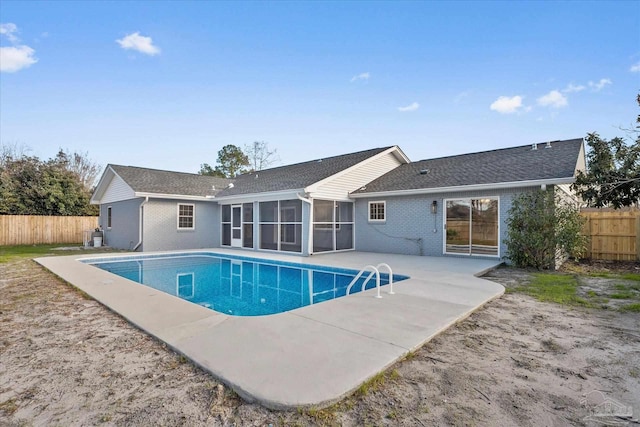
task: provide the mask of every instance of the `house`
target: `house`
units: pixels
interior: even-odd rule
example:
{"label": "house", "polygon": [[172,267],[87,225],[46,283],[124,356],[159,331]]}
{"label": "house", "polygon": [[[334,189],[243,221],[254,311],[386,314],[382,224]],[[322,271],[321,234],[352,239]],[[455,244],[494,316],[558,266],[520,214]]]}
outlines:
{"label": "house", "polygon": [[352,250],[435,256],[443,255],[501,257],[505,254],[506,220],[513,198],[521,192],[550,189],[572,198],[570,187],[577,172],[586,168],[583,139],[573,139],[411,162],[398,146],[383,147],[244,174],[233,179],[227,179],[126,166],[108,165],[92,197],[92,203],[100,204],[100,221],[105,231],[105,244],[119,248],[148,251],[227,247],[236,247],[251,251],[276,251],[306,256],[320,253]]}

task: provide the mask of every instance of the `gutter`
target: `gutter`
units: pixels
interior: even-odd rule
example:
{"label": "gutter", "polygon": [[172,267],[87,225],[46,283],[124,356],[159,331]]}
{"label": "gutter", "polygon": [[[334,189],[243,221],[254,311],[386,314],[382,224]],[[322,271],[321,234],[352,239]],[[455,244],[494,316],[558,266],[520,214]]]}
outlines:
{"label": "gutter", "polygon": [[297,198],[302,201],[308,203],[310,205],[312,204],[311,200],[308,199],[303,197],[298,193],[296,193]]}
{"label": "gutter", "polygon": [[144,201],[140,204],[139,209],[139,240],[135,247],[133,249],[134,252],[142,245],[143,241],[143,207],[147,204],[149,200],[149,196],[146,196]]}
{"label": "gutter", "polygon": [[134,195],[136,197],[144,197],[148,198],[149,197],[162,199],[183,200],[192,200],[197,201],[210,200],[215,197],[210,195],[206,196],[183,195],[177,194],[154,193],[144,192],[135,192]]}
{"label": "gutter", "polygon": [[431,194],[455,192],[504,189],[511,188],[520,188],[547,185],[570,184],[575,181],[575,177],[565,177],[567,178],[547,179],[509,182],[485,184],[480,184],[445,187],[423,188],[404,190],[395,190],[374,192],[350,193],[349,197],[354,199],[361,198],[414,195]]}

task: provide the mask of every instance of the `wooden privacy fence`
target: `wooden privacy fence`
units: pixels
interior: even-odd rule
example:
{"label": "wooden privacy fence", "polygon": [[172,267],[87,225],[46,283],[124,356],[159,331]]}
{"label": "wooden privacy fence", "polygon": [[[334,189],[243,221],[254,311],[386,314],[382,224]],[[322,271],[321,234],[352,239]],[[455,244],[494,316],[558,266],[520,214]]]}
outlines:
{"label": "wooden privacy fence", "polygon": [[636,209],[617,210],[609,209],[582,209],[581,214],[587,219],[584,229],[584,234],[590,238],[586,257],[591,259],[602,260],[635,261],[640,259],[640,210]]}
{"label": "wooden privacy fence", "polygon": [[0,215],[0,246],[6,245],[45,244],[72,243],[83,243],[83,230],[92,230],[98,227],[98,217],[76,216],[40,216],[18,215]]}

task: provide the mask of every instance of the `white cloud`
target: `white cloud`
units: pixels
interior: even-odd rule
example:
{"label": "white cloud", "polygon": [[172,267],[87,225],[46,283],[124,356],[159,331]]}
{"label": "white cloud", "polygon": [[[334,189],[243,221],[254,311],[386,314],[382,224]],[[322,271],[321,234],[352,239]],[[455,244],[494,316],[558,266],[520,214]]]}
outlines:
{"label": "white cloud", "polygon": [[7,23],[3,24],[0,24],[0,35],[5,36],[13,46],[6,46],[0,47],[0,72],[5,72],[12,73],[28,67],[39,61],[34,56],[35,50],[28,46],[24,45],[19,45],[20,39],[15,35],[18,33],[18,29],[16,25],[12,23]]}
{"label": "white cloud", "polygon": [[518,112],[523,106],[522,101],[523,98],[520,96],[515,96],[511,97],[505,96],[501,96],[490,105],[490,109],[498,112],[504,114],[510,114]]}
{"label": "white cloud", "polygon": [[562,90],[562,92],[567,93],[571,93],[583,91],[583,90],[587,88],[583,85],[575,85],[572,83],[570,83],[566,88]]}
{"label": "white cloud", "polygon": [[607,78],[603,78],[599,81],[595,83],[591,81],[587,84],[596,92],[602,90],[605,86],[613,84],[611,80]]}
{"label": "white cloud", "polygon": [[418,108],[419,110],[420,104],[417,102],[413,102],[412,104],[402,107],[397,107],[398,111],[403,112],[409,112],[416,111]]}
{"label": "white cloud", "polygon": [[629,70],[631,72],[640,72],[640,62],[637,62],[637,63],[631,66]]}
{"label": "white cloud", "polygon": [[18,32],[17,26],[15,24],[11,23],[6,23],[4,24],[0,24],[0,34],[6,36],[11,43],[14,44],[19,42],[19,38],[14,34]]}
{"label": "white cloud", "polygon": [[370,77],[370,73],[368,72],[363,72],[365,73],[361,73],[352,77],[350,81],[353,82],[360,81],[358,80],[368,81],[368,80]]}
{"label": "white cloud", "polygon": [[543,106],[548,107],[559,108],[564,107],[568,105],[568,101],[566,97],[560,92],[556,90],[552,90],[547,94],[537,99],[537,104]]}
{"label": "white cloud", "polygon": [[160,49],[154,45],[151,37],[140,36],[139,32],[135,32],[126,36],[121,39],[115,40],[123,49],[127,50],[131,49],[151,56],[156,55],[160,53]]}
{"label": "white cloud", "polygon": [[24,46],[6,47],[0,47],[0,72],[7,72],[12,73],[28,67],[39,61],[34,56],[35,51],[31,48],[23,45]]}

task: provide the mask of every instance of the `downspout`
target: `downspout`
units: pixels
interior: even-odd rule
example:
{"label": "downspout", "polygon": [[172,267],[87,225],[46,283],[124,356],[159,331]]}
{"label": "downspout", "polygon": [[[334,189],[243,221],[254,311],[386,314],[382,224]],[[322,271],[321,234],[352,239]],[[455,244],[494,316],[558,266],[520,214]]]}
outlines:
{"label": "downspout", "polygon": [[309,204],[309,221],[308,228],[309,230],[307,242],[307,251],[308,255],[312,255],[312,245],[313,223],[313,216],[312,201],[302,196],[298,193],[295,193],[298,199]]}
{"label": "downspout", "polygon": [[144,201],[140,204],[139,209],[139,240],[135,247],[133,249],[134,252],[142,245],[143,241],[143,207],[147,204],[149,200],[149,196],[146,196]]}

